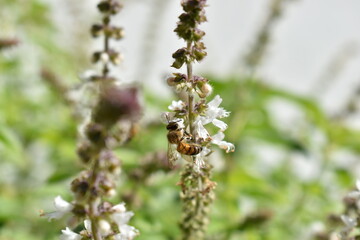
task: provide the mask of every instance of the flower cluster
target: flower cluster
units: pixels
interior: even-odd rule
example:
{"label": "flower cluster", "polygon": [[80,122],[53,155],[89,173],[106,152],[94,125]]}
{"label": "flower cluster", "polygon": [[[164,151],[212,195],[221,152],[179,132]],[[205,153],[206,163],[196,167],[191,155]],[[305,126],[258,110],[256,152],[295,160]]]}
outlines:
{"label": "flower cluster", "polygon": [[120,53],[114,49],[110,48],[109,43],[109,39],[121,40],[124,36],[124,31],[122,27],[119,27],[110,25],[111,16],[117,14],[122,8],[122,4],[115,0],[102,0],[98,5],[98,9],[103,15],[103,19],[101,24],[94,24],[91,28],[91,33],[93,37],[98,37],[102,35],[104,36],[104,50],[94,52],[92,58],[92,62],[96,63],[102,61],[105,65],[104,64],[103,74],[106,76],[109,70],[108,67],[108,63],[115,65],[121,64],[122,57]]}
{"label": "flower cluster", "polygon": [[[110,202],[103,202],[101,207],[102,214],[107,217],[99,220],[99,231],[102,237],[107,239],[122,240],[128,240],[132,239],[139,234],[138,230],[131,226],[127,224],[130,219],[134,214],[130,211],[126,211],[125,204],[121,203],[113,206]],[[56,210],[55,212],[45,214],[48,218],[50,222],[53,219],[58,219],[69,213],[75,213],[79,210],[77,205],[68,202],[64,200],[59,196],[57,196],[54,201],[54,205]],[[92,239],[92,230],[91,221],[85,217],[84,224],[84,230],[79,233],[75,233],[68,227],[64,230],[62,230],[61,240],[71,240]],[[114,231],[111,226],[116,226],[118,231]]]}
{"label": "flower cluster", "polygon": [[[94,25],[90,30],[94,37],[104,34],[104,50],[93,53],[93,61],[97,62],[102,59],[103,65],[102,74],[92,74],[87,77],[88,81],[82,87],[90,86],[95,89],[96,96],[92,95],[92,102],[88,103],[89,108],[85,120],[79,130],[80,136],[77,151],[79,158],[86,168],[71,183],[71,190],[75,198],[70,204],[59,197],[55,197],[55,212],[42,214],[50,219],[57,219],[68,213],[73,214],[68,226],[62,233],[61,240],[92,239],[97,240],[108,239],[130,240],[139,234],[138,230],[127,224],[134,213],[127,211],[123,203],[114,206],[103,199],[116,195],[116,185],[121,169],[121,161],[112,150],[116,146],[121,145],[132,137],[132,128],[140,114],[141,108],[138,98],[138,90],[133,87],[120,87],[115,77],[109,75],[109,64],[119,64],[121,54],[110,48],[110,39],[120,40],[124,34],[122,28],[110,25],[111,16],[117,13],[123,7],[115,0],[102,0],[98,5],[98,9],[103,15],[103,23]],[[78,234],[70,230],[80,224],[83,221],[85,229]]]}
{"label": "flower cluster", "polygon": [[342,216],[341,214],[341,219],[345,225],[341,230],[339,234],[340,239],[343,240],[347,240],[356,239],[360,238],[360,235],[358,234],[354,236],[351,236],[355,229],[359,229],[360,213],[360,180],[357,180],[356,185],[357,189],[351,192],[345,197],[344,201],[346,208],[345,212]]}
{"label": "flower cluster", "polygon": [[[201,39],[206,33],[198,28],[199,24],[206,21],[205,10],[206,0],[182,0],[181,4],[184,11],[179,17],[179,21],[175,30],[178,36],[186,42],[186,47],[181,48],[174,52],[172,56],[174,60],[172,67],[179,69],[185,65],[187,70],[187,74],[179,73],[175,73],[167,79],[167,84],[172,87],[180,96],[185,97],[181,100],[173,101],[168,110],[173,112],[165,114],[168,124],[167,128],[169,131],[167,136],[170,145],[177,145],[175,155],[172,150],[168,156],[170,164],[180,156],[185,159],[187,163],[181,175],[181,179],[178,185],[181,186],[181,199],[183,203],[183,215],[179,225],[182,232],[182,239],[187,240],[199,240],[205,238],[205,229],[209,221],[208,217],[209,207],[214,198],[213,190],[217,184],[210,180],[212,166],[207,162],[207,158],[212,152],[211,147],[212,143],[229,152],[234,152],[234,144],[224,141],[224,132],[228,126],[221,119],[229,116],[229,112],[225,111],[220,105],[222,101],[221,97],[217,95],[212,101],[207,102],[206,98],[211,95],[212,89],[208,79],[193,74],[193,63],[201,61],[207,55],[205,46]],[[211,123],[219,130],[212,136],[205,127],[205,126]]]}
{"label": "flower cluster", "polygon": [[[189,127],[190,134],[193,134],[193,143],[201,145],[203,150],[197,158],[201,159],[206,156],[211,152],[210,148],[210,144],[214,144],[229,152],[233,152],[235,148],[233,144],[223,140],[225,136],[223,132],[226,130],[227,126],[221,119],[229,116],[230,113],[225,110],[220,106],[222,99],[218,94],[212,101],[206,103],[206,99],[213,91],[208,79],[198,76],[192,74],[192,63],[195,61],[201,61],[206,55],[204,43],[201,40],[206,33],[199,29],[197,25],[207,20],[206,19],[204,8],[206,5],[206,0],[187,0],[181,2],[184,12],[180,16],[175,31],[179,37],[184,39],[187,43],[187,47],[179,49],[173,54],[174,62],[172,66],[175,68],[181,68],[185,63],[187,66],[187,75],[182,73],[175,73],[167,79],[168,85],[174,88],[176,92],[185,92],[188,96],[188,102],[181,101],[173,101],[169,108],[173,112],[172,116],[175,118],[184,119],[185,125]],[[211,136],[204,126],[211,123],[219,129],[217,133]],[[199,101],[195,102],[194,94],[199,97]],[[198,163],[197,166],[203,166],[203,163]]]}

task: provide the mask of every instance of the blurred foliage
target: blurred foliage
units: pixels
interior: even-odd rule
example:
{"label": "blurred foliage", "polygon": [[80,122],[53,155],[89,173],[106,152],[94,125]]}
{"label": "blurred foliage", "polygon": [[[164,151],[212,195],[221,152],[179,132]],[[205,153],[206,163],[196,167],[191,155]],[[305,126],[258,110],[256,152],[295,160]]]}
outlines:
{"label": "blurred foliage", "polygon": [[[360,131],[349,128],[340,121],[330,119],[314,100],[275,88],[262,80],[245,77],[230,77],[226,79],[219,79],[209,76],[216,93],[223,97],[224,108],[233,112],[228,122],[227,140],[236,143],[237,151],[227,155],[215,151],[211,160],[214,166],[214,178],[218,184],[216,190],[217,198],[212,210],[212,221],[209,227],[209,240],[236,239],[310,239],[313,224],[324,221],[329,213],[341,212],[341,198],[354,181],[353,173],[358,166],[356,162],[348,163],[347,157],[358,156],[360,151]],[[53,197],[60,194],[69,201],[69,182],[81,168],[75,153],[77,123],[72,113],[73,109],[65,104],[53,90],[42,80],[41,71],[44,67],[52,70],[68,83],[75,83],[77,69],[85,69],[85,63],[77,61],[76,54],[60,46],[56,39],[57,30],[52,23],[50,7],[43,1],[0,0],[0,13],[1,39],[16,38],[19,45],[0,49],[0,240],[57,239],[67,220],[50,223],[39,217],[39,209],[51,210]],[[167,146],[165,126],[158,121],[146,121],[146,114],[144,124],[140,126],[139,134],[124,148],[116,151],[123,161],[124,170],[119,189],[121,194],[115,202],[124,200],[135,213],[132,224],[142,232],[138,239],[156,240],[175,239],[179,232],[177,228],[180,212],[179,188],[176,184],[180,176],[177,169],[171,171],[162,165]],[[150,91],[144,93],[146,108],[161,113],[172,99],[161,99]],[[346,153],[341,164],[335,159],[341,153]]]}

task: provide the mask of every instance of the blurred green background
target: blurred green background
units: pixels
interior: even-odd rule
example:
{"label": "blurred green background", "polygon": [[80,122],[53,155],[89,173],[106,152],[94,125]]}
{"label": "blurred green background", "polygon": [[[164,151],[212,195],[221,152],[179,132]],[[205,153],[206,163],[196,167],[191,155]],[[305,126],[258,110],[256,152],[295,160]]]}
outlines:
{"label": "blurred green background", "polygon": [[[355,94],[337,115],[326,114],[316,100],[280,89],[251,74],[243,74],[220,78],[209,74],[209,78],[214,88],[214,95],[222,95],[224,108],[233,113],[225,121],[230,125],[225,139],[236,144],[236,152],[228,154],[216,150],[211,159],[214,169],[213,179],[218,183],[216,190],[217,197],[211,212],[211,222],[208,229],[208,239],[255,239],[311,239],[316,231],[326,230],[329,213],[339,214],[343,210],[341,199],[354,184],[359,167],[360,131],[346,126],[344,119],[357,111],[354,107]],[[78,34],[71,33],[76,47],[65,47],[59,44],[59,34],[50,15],[49,4],[45,1],[0,0],[0,37],[1,41],[0,56],[0,240],[58,239],[61,230],[65,227],[66,219],[49,223],[38,215],[40,210],[51,211],[53,198],[58,195],[70,201],[69,183],[82,168],[75,153],[78,121],[75,114],[76,110],[64,97],[51,79],[57,79],[65,86],[76,86],[80,81],[77,76],[82,71],[91,67],[87,58],[93,50],[87,29],[80,29]],[[129,209],[136,212],[131,224],[140,230],[141,234],[137,239],[157,240],[174,239],[180,234],[177,226],[180,215],[179,187],[175,185],[179,178],[179,169],[170,171],[161,167],[167,147],[165,126],[155,116],[166,110],[172,98],[160,98],[151,89],[143,88],[143,94],[145,111],[138,135],[125,148],[115,150],[123,162],[123,173],[119,185],[119,196],[114,199],[115,203],[125,201]],[[248,69],[254,69],[257,63],[251,63]],[[139,170],[143,177],[139,178]]]}

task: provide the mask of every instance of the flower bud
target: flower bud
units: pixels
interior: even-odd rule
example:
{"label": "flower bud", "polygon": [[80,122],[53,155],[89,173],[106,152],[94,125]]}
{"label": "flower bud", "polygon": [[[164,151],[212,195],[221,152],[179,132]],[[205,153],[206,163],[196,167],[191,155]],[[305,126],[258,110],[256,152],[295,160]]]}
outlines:
{"label": "flower bud", "polygon": [[99,228],[102,235],[106,235],[110,233],[111,230],[111,226],[108,221],[102,219],[100,220],[99,221]]}
{"label": "flower bud", "polygon": [[200,98],[204,98],[208,96],[212,93],[212,89],[213,90],[211,85],[207,83],[205,83],[201,84],[201,88],[200,86],[199,89],[201,91],[197,91],[198,94]]}
{"label": "flower bud", "polygon": [[112,37],[116,39],[117,40],[119,40],[123,38],[125,34],[124,29],[120,27],[113,27],[112,30]]}
{"label": "flower bud", "polygon": [[175,86],[177,83],[175,77],[170,77],[168,78],[167,79],[167,84],[170,86]]}
{"label": "flower bud", "polygon": [[95,52],[93,53],[91,61],[94,63],[97,63],[100,59],[102,52],[100,51]]}
{"label": "flower bud", "polygon": [[194,41],[198,41],[202,39],[202,38],[205,34],[205,32],[199,29],[195,29],[193,35]]}
{"label": "flower bud", "polygon": [[193,52],[194,58],[198,61],[200,61],[207,56],[207,52],[206,52],[203,50],[196,48],[194,48]]}
{"label": "flower bud", "polygon": [[89,123],[86,127],[86,135],[91,142],[95,143],[99,143],[100,141],[104,141],[105,137],[105,133],[104,128],[102,125],[95,123]]}
{"label": "flower bud", "polygon": [[119,65],[122,59],[122,57],[120,53],[114,50],[110,50],[108,51],[108,55],[109,57],[111,62],[115,65]]}
{"label": "flower bud", "polygon": [[98,8],[100,12],[104,13],[108,13],[113,14],[113,15],[117,13],[121,10],[122,6],[120,3],[114,0],[104,0],[98,4]]}
{"label": "flower bud", "polygon": [[92,154],[91,152],[92,150],[91,144],[88,142],[82,142],[81,145],[79,145],[77,149],[77,153],[83,163],[87,164],[91,160]]}
{"label": "flower bud", "polygon": [[104,29],[103,25],[99,24],[94,24],[93,26],[92,24],[91,30],[91,34],[93,37],[97,37],[101,35],[101,34]]}
{"label": "flower bud", "polygon": [[100,58],[103,63],[107,63],[108,62],[110,57],[108,52],[102,52],[100,56]]}
{"label": "flower bud", "polygon": [[173,64],[172,63],[172,67],[177,68],[177,69],[181,68],[183,64],[187,61],[187,52],[186,48],[180,48],[182,49],[178,49],[172,56],[175,60]]}
{"label": "flower bud", "polygon": [[78,178],[77,178],[73,180],[71,184],[71,191],[75,193],[76,197],[80,198],[84,197],[87,192],[89,188],[89,184],[86,180]]}
{"label": "flower bud", "polygon": [[73,207],[72,213],[76,216],[80,218],[82,218],[86,216],[86,210],[84,206],[79,204],[74,204],[74,209]]}

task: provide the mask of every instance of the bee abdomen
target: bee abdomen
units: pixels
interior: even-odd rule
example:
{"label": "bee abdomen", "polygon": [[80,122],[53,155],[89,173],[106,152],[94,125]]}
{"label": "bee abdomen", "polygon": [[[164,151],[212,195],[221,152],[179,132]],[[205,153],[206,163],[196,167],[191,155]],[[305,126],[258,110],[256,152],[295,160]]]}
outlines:
{"label": "bee abdomen", "polygon": [[182,142],[181,141],[178,145],[177,150],[179,153],[187,155],[195,155],[199,154],[202,150],[202,147],[198,145],[194,144],[190,144]]}

